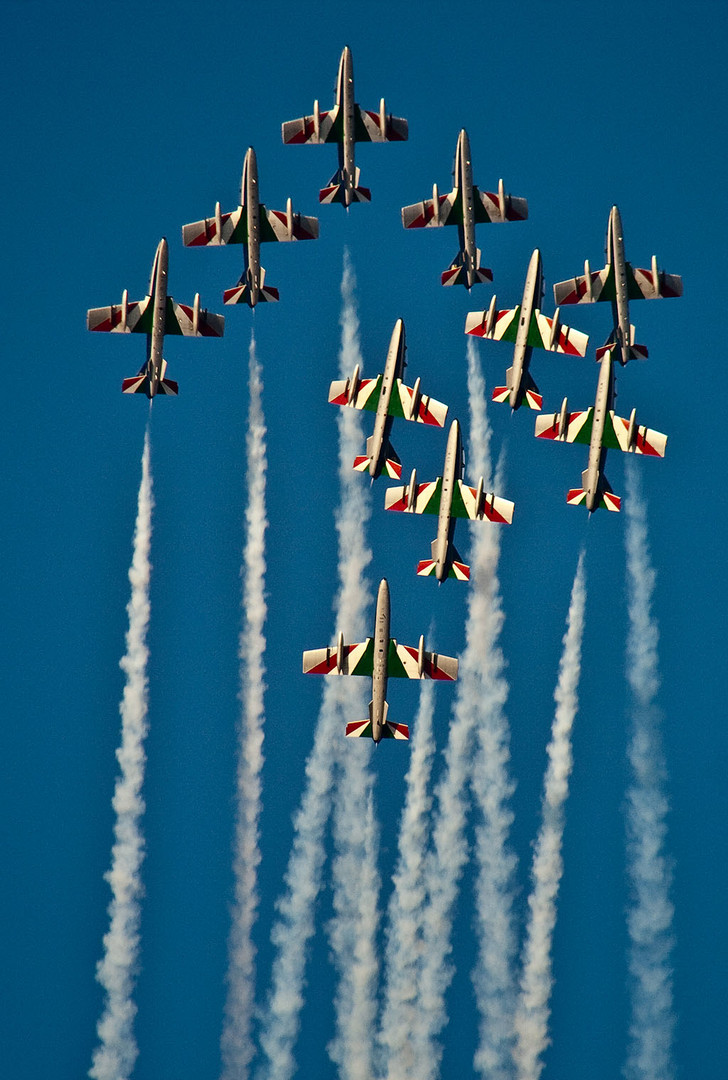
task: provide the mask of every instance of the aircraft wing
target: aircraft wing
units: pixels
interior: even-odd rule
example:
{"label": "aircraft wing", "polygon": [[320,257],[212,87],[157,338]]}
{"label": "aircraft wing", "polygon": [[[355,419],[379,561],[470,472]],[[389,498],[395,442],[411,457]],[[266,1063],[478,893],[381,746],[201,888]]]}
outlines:
{"label": "aircraft wing", "polygon": [[644,426],[635,425],[630,439],[630,420],[621,417],[610,411],[606,422],[603,443],[605,447],[618,448],[624,452],[630,452],[652,456],[665,457],[667,436]]}
{"label": "aircraft wing", "polygon": [[168,296],[167,301],[165,325],[165,334],[189,336],[222,337],[224,333],[225,317],[209,312],[205,309],[200,309],[196,312],[193,306],[178,303]]}
{"label": "aircraft wing", "polygon": [[282,141],[286,144],[302,144],[306,143],[317,144],[341,141],[340,124],[336,124],[339,112],[339,107],[335,106],[329,111],[319,112],[318,117],[311,115],[282,123]]}
{"label": "aircraft wing", "polygon": [[[543,315],[537,308],[532,314],[526,346],[572,355],[584,356],[588,345],[588,336],[558,322],[553,344],[552,342],[554,318]],[[466,316],[465,333],[482,338],[515,342],[517,338],[521,308],[520,305],[514,308],[495,312],[490,324],[488,319],[489,311],[471,312]]]}
{"label": "aircraft wing", "polygon": [[87,310],[87,327],[89,331],[127,333],[135,332],[142,333],[151,333],[152,327],[152,312],[151,297],[146,297],[144,301],[138,302],[132,302]]}
{"label": "aircraft wing", "polygon": [[365,110],[355,104],[355,132],[354,137],[356,142],[368,142],[406,141],[408,137],[408,123],[406,119],[387,115],[382,116],[380,112]]}
{"label": "aircraft wing", "polygon": [[435,227],[447,225],[455,225],[461,223],[461,216],[452,213],[458,193],[455,189],[448,194],[437,196],[437,200],[429,199],[401,208],[402,223],[404,228],[414,228]]}
{"label": "aircraft wing", "polygon": [[290,231],[286,212],[268,210],[261,206],[260,223],[260,242],[271,241],[285,241],[318,239],[319,233],[319,220],[315,217],[308,217],[298,213],[292,214]]}
{"label": "aircraft wing", "polygon": [[556,305],[586,303],[602,301],[613,301],[617,298],[612,267],[609,265],[599,271],[591,272],[587,275],[578,276],[555,284],[553,288]]}
{"label": "aircraft wing", "polygon": [[423,650],[423,666],[421,675],[419,668],[419,648],[398,644],[395,639],[390,639],[388,657],[388,676],[415,679],[423,678],[448,681],[456,681],[458,673],[458,659]]}
{"label": "aircraft wing", "polygon": [[541,414],[536,417],[535,428],[535,436],[552,440],[566,442],[589,444],[591,439],[594,408],[590,408],[584,411],[571,413],[567,415],[564,433],[559,435],[561,415],[558,411],[554,414]]}
{"label": "aircraft wing", "polygon": [[398,486],[388,488],[385,493],[385,509],[421,514],[439,514],[440,505],[442,478],[438,477],[435,481],[418,484],[416,489],[411,508],[409,504],[409,493],[408,486]]}
{"label": "aircraft wing", "polygon": [[482,504],[478,507],[478,490],[469,486],[459,479],[453,494],[451,510],[451,516],[458,518],[468,518],[472,520],[481,520],[485,517],[492,522],[512,524],[514,505],[512,501],[499,497],[491,493],[483,492],[481,496]]}
{"label": "aircraft wing", "polygon": [[303,673],[327,675],[354,675],[371,676],[373,671],[373,665],[374,643],[372,638],[368,638],[362,643],[344,644],[343,648],[341,670],[337,669],[338,650],[336,645],[322,649],[306,650],[303,654]]}
{"label": "aircraft wing", "polygon": [[670,298],[682,296],[682,278],[678,275],[671,275],[657,271],[656,260],[652,269],[633,268],[627,263],[628,287],[628,293],[629,299],[639,299]]}
{"label": "aircraft wing", "polygon": [[380,374],[374,379],[362,379],[358,384],[353,400],[349,402],[348,396],[349,388],[349,380],[335,380],[330,385],[329,395],[328,399],[330,403],[346,406],[361,410],[376,411],[381,391],[382,375]]}
{"label": "aircraft wing", "polygon": [[528,218],[528,204],[526,198],[516,197],[503,193],[481,192],[477,187],[473,187],[474,219],[476,223],[502,223],[508,221],[524,220]]}
{"label": "aircraft wing", "polygon": [[247,243],[247,219],[243,207],[238,207],[234,212],[220,214],[219,221],[217,217],[207,218],[197,222],[183,225],[182,230],[183,245],[188,246],[216,246],[240,243]]}

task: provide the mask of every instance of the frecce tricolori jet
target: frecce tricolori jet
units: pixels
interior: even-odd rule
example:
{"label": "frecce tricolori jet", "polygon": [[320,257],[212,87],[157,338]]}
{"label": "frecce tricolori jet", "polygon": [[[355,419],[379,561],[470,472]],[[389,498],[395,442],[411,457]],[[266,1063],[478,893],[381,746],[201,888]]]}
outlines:
{"label": "frecce tricolori jet", "polygon": [[538,306],[543,298],[544,286],[540,252],[537,248],[533,253],[528,268],[521,304],[513,309],[498,311],[496,305],[498,300],[494,295],[488,309],[481,312],[471,312],[466,316],[465,333],[482,338],[514,342],[513,365],[506,371],[506,385],[494,388],[491,398],[497,402],[508,402],[514,411],[525,401],[531,409],[542,409],[543,399],[530,373],[529,367],[533,347],[571,355],[585,356],[589,336],[561,324],[558,307],[553,317],[543,316]]}
{"label": "frecce tricolori jet", "polygon": [[560,412],[536,416],[535,437],[564,442],[575,442],[589,445],[588,467],[582,473],[582,486],[568,491],[567,500],[572,505],[585,504],[590,513],[601,507],[614,511],[620,511],[621,499],[614,494],[604,474],[604,467],[607,450],[613,448],[628,452],[656,457],[665,457],[667,436],[658,432],[637,424],[635,408],[628,419],[616,415],[613,409],[615,396],[613,359],[616,346],[602,352],[595,405],[584,411],[568,413],[568,400],[564,398]]}
{"label": "frecce tricolori jet", "polygon": [[463,484],[464,457],[459,425],[456,419],[451,426],[447,444],[443,475],[432,482],[418,484],[416,470],[413,470],[409,485],[389,488],[385,496],[385,509],[421,514],[438,514],[437,538],[431,542],[431,559],[420,561],[416,573],[421,576],[433,575],[442,583],[448,576],[463,580],[470,579],[470,567],[464,563],[452,542],[457,517],[511,524],[514,508],[513,502],[484,491],[484,480],[481,476],[476,489]]}
{"label": "frecce tricolori jet", "polygon": [[373,481],[384,469],[390,478],[399,479],[401,475],[401,463],[389,440],[393,418],[397,417],[443,428],[447,415],[447,406],[421,393],[419,377],[412,389],[401,382],[406,362],[405,357],[406,347],[404,322],[398,319],[391,336],[384,372],[373,379],[360,379],[358,364],[350,378],[331,382],[328,401],[337,405],[376,412],[374,432],[367,440],[366,453],[355,458],[353,468],[360,472],[368,471]]}
{"label": "frecce tricolori jet", "polygon": [[528,215],[527,199],[507,195],[504,190],[503,179],[499,180],[498,193],[482,192],[473,185],[470,145],[467,133],[463,128],[458,137],[453,170],[454,189],[448,194],[440,195],[435,183],[432,198],[401,208],[403,228],[417,228],[458,225],[459,250],[452,263],[441,275],[441,282],[443,286],[464,285],[468,290],[475,284],[493,280],[492,270],[481,266],[481,251],[476,247],[475,224],[489,222],[500,223],[527,219]]}
{"label": "frecce tricolori jet", "polygon": [[240,207],[230,213],[221,213],[220,202],[216,204],[214,217],[182,226],[182,235],[184,246],[217,246],[231,244],[244,244],[245,260],[244,272],[236,286],[225,290],[223,295],[225,304],[247,303],[252,309],[258,302],[279,300],[279,290],[265,283],[265,270],[260,264],[260,243],[272,241],[315,240],[319,234],[318,218],[293,213],[291,198],[287,200],[286,212],[268,210],[259,200],[257,161],[254,150],[251,146],[246,153],[242,174]]}
{"label": "frecce tricolori jet", "polygon": [[282,123],[282,139],[285,144],[313,144],[338,143],[339,168],[319,194],[319,201],[323,203],[339,202],[347,208],[354,202],[369,202],[371,198],[370,190],[360,186],[360,170],[355,164],[355,142],[376,142],[405,141],[409,137],[407,120],[386,114],[385,99],[381,98],[379,112],[364,110],[354,101],[354,81],[352,53],[347,45],[341,54],[336,86],[336,100],[331,110],[320,112],[318,100],[314,102],[314,114]]}
{"label": "frecce tricolori jet", "polygon": [[308,650],[303,653],[303,672],[311,674],[372,676],[372,699],[369,704],[368,719],[346,723],[346,735],[350,737],[371,737],[376,744],[383,738],[409,739],[408,725],[388,721],[387,682],[389,677],[454,681],[458,673],[458,659],[424,650],[424,636],[420,637],[418,648],[399,644],[390,635],[390,598],[387,579],[382,579],[379,586],[376,606],[374,635],[363,642],[350,644],[345,643],[343,632],[339,634],[337,645],[328,648]]}
{"label": "frecce tricolori jet", "polygon": [[123,379],[122,388],[123,393],[143,393],[151,399],[157,394],[178,395],[178,383],[165,377],[167,363],[162,354],[165,334],[192,336],[223,337],[225,317],[200,309],[200,299],[197,293],[192,306],[176,303],[167,293],[168,265],[168,243],[163,237],[155,253],[148,294],[144,301],[129,301],[127,290],[123,291],[121,304],[89,310],[87,314],[87,329],[98,332],[147,333],[147,360],[135,377]]}
{"label": "frecce tricolori jet", "polygon": [[584,275],[554,284],[554,298],[557,305],[611,301],[614,325],[607,342],[597,350],[597,359],[601,359],[604,352],[616,348],[616,358],[623,366],[632,358],[645,358],[649,355],[646,346],[635,343],[635,327],[630,323],[629,300],[679,297],[683,294],[681,276],[668,274],[658,269],[656,256],[652,256],[651,269],[634,268],[625,259],[623,232],[620,212],[615,204],[610,211],[605,247],[607,263],[603,270],[591,272],[589,261],[585,261]]}

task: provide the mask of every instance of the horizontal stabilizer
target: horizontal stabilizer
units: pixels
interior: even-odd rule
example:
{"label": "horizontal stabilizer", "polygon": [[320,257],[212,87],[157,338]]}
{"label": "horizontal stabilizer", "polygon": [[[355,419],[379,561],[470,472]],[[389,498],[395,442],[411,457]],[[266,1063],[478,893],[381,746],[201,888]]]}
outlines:
{"label": "horizontal stabilizer", "polygon": [[[409,740],[409,729],[407,725],[387,722],[383,725],[381,737],[386,739]],[[372,725],[370,719],[360,721],[347,723],[346,728],[346,737],[363,737],[372,738]]]}
{"label": "horizontal stabilizer", "polygon": [[371,202],[371,194],[369,189],[359,185],[359,170],[357,166],[353,185],[342,169],[338,170],[330,180],[327,186],[321,189],[319,193],[319,203],[339,203],[347,207],[353,202]]}
{"label": "horizontal stabilizer", "polygon": [[154,391],[151,390],[152,382],[146,373],[141,373],[131,378],[124,379],[122,383],[122,393],[133,394],[137,393],[144,394],[150,398],[158,394],[173,396],[178,396],[178,382],[171,380],[163,379],[158,382]]}
{"label": "horizontal stabilizer", "polygon": [[262,285],[254,294],[248,283],[241,283],[223,292],[224,304],[229,305],[246,303],[252,308],[258,302],[275,302],[279,300],[279,292],[277,288]]}

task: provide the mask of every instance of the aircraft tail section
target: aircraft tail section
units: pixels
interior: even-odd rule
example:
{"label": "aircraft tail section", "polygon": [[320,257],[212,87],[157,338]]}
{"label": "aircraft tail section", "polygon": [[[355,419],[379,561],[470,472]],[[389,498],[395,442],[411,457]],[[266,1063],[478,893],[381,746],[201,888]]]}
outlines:
{"label": "aircraft tail section", "polygon": [[[614,494],[605,476],[601,474],[599,480],[598,492],[599,500],[596,506],[614,512],[619,512],[621,508],[621,497]],[[585,503],[587,494],[584,486],[587,482],[588,470],[582,472],[582,487],[568,490],[567,501],[570,505],[580,505]]]}
{"label": "aircraft tail section", "polygon": [[612,333],[603,346],[596,349],[596,360],[601,360],[605,353],[610,350],[616,350],[615,354],[615,358],[619,360],[622,365],[626,364],[627,360],[634,359],[644,360],[648,358],[648,350],[647,346],[635,342],[635,329],[634,325],[630,325],[630,342],[625,351],[620,349],[617,340],[618,334]]}
{"label": "aircraft tail section", "polygon": [[[449,556],[448,577],[466,581],[470,579],[470,567],[461,560],[463,559],[451,543],[449,550]],[[437,538],[431,542],[431,557],[418,563],[416,572],[418,576],[435,576],[437,567]]]}
{"label": "aircraft tail section", "polygon": [[158,394],[173,396],[178,396],[178,382],[163,377],[166,371],[166,361],[162,361],[161,378],[156,382],[151,378],[147,364],[142,368],[136,376],[124,379],[122,383],[122,393],[131,394],[144,394],[150,399]]}
{"label": "aircraft tail section", "polygon": [[[396,452],[388,440],[382,451],[383,465],[380,470],[385,472],[390,479],[400,479],[402,470],[401,462]],[[370,436],[367,441],[365,454],[354,457],[353,468],[357,471],[364,472],[369,471],[372,462],[374,450],[374,437]],[[377,472],[375,476],[381,474]]]}
{"label": "aircraft tail section", "polygon": [[370,189],[360,186],[360,170],[357,166],[355,173],[353,185],[343,169],[339,169],[331,178],[327,186],[321,189],[319,193],[319,202],[324,203],[339,203],[347,207],[354,202],[371,202],[371,196]]}
{"label": "aircraft tail section", "polygon": [[260,279],[257,287],[248,272],[243,276],[235,287],[225,290],[223,294],[224,302],[227,305],[246,303],[252,308],[259,302],[279,302],[279,290],[267,284],[265,280],[265,271],[261,266],[260,273]]}
{"label": "aircraft tail section", "polygon": [[481,250],[477,249],[474,261],[474,265],[469,268],[465,266],[463,252],[459,251],[452,263],[441,275],[441,282],[442,286],[463,285],[469,289],[475,284],[492,282],[493,278],[492,270],[481,265]]}
{"label": "aircraft tail section", "polygon": [[[525,402],[532,410],[541,411],[543,404],[543,398],[529,372],[522,375],[521,386],[521,392],[514,408],[518,408]],[[506,385],[494,388],[492,392],[492,400],[501,403],[508,401],[513,388],[513,367],[506,371]]]}

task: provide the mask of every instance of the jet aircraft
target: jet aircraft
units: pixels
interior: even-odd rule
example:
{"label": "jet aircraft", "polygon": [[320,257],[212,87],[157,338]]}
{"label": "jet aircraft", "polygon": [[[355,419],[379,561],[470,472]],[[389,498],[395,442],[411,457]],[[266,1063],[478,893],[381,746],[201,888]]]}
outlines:
{"label": "jet aircraft", "polygon": [[331,382],[328,401],[333,404],[376,412],[374,432],[367,440],[366,453],[355,458],[353,468],[360,472],[368,471],[373,479],[379,476],[384,468],[390,478],[400,479],[402,463],[388,440],[394,416],[443,428],[447,415],[447,406],[421,393],[419,377],[412,389],[402,382],[406,348],[404,322],[398,318],[391,336],[384,372],[373,379],[360,379],[358,364],[350,378]]}
{"label": "jet aircraft", "polygon": [[371,737],[376,744],[383,738],[409,739],[408,725],[388,721],[387,682],[389,677],[454,681],[458,673],[458,659],[425,650],[423,635],[417,647],[401,645],[390,636],[390,598],[387,580],[382,578],[379,587],[376,606],[374,636],[360,643],[345,644],[343,632],[339,634],[337,644],[328,648],[308,650],[303,653],[303,673],[333,675],[359,675],[372,677],[372,699],[369,704],[369,719],[347,723],[346,735],[350,737]]}
{"label": "jet aircraft", "polygon": [[151,399],[157,394],[178,395],[178,383],[166,378],[167,363],[162,354],[165,334],[192,336],[223,337],[225,317],[200,308],[200,299],[197,293],[192,306],[176,303],[167,293],[168,263],[168,243],[163,237],[155,253],[148,294],[143,302],[129,301],[127,290],[123,291],[121,304],[89,310],[87,314],[87,328],[93,332],[147,333],[147,360],[135,377],[123,379],[122,393],[143,393]]}
{"label": "jet aircraft", "polygon": [[623,232],[620,212],[615,204],[610,212],[606,238],[606,266],[601,271],[591,272],[589,261],[584,262],[584,275],[554,284],[554,296],[556,305],[611,301],[614,325],[607,342],[597,352],[597,360],[608,350],[617,349],[616,357],[623,366],[632,358],[647,358],[649,350],[643,345],[635,343],[635,327],[630,323],[629,300],[678,297],[682,295],[682,280],[680,276],[667,274],[658,270],[656,255],[652,255],[651,269],[634,268],[625,259]]}
{"label": "jet aircraft", "polygon": [[613,359],[618,347],[614,346],[602,353],[595,405],[584,411],[568,413],[568,400],[564,398],[560,412],[536,416],[535,436],[562,442],[589,443],[588,467],[582,473],[582,487],[569,490],[566,501],[572,505],[585,504],[590,513],[601,507],[614,511],[620,511],[621,499],[614,494],[604,474],[606,454],[609,448],[656,457],[665,455],[667,436],[658,432],[637,424],[635,408],[628,419],[616,415],[613,409],[615,396]]}
{"label": "jet aircraft", "polygon": [[354,202],[369,202],[371,198],[370,189],[360,186],[360,170],[355,164],[355,142],[370,142],[406,141],[408,137],[408,120],[386,114],[385,99],[381,98],[379,112],[364,110],[354,101],[354,81],[352,53],[347,45],[341,55],[336,86],[336,100],[331,110],[320,112],[318,100],[314,102],[313,115],[282,123],[282,141],[287,144],[318,144],[334,142],[338,144],[339,168],[319,194],[319,202],[324,203],[340,202],[346,209]]}
{"label": "jet aircraft", "polygon": [[538,308],[544,293],[542,263],[539,250],[535,248],[529,264],[521,304],[513,309],[498,311],[494,295],[487,311],[468,313],[464,333],[484,338],[514,342],[513,365],[506,371],[506,385],[494,388],[491,398],[498,403],[508,401],[514,412],[525,401],[531,409],[542,409],[543,399],[529,371],[531,355],[534,347],[549,351],[581,356],[585,355],[589,336],[561,324],[558,307],[553,317],[544,316]]}
{"label": "jet aircraft", "polygon": [[254,149],[250,147],[246,154],[243,167],[241,187],[241,205],[231,213],[221,213],[220,202],[216,204],[214,217],[182,226],[182,235],[184,246],[217,246],[231,244],[243,244],[245,254],[244,272],[236,286],[225,290],[223,295],[225,304],[247,303],[252,309],[258,302],[279,300],[279,290],[265,283],[265,269],[260,266],[260,243],[271,241],[287,241],[317,239],[319,234],[318,218],[293,213],[291,199],[287,199],[286,212],[268,210],[259,200],[257,162]]}
{"label": "jet aircraft", "polygon": [[475,245],[475,227],[476,223],[524,220],[528,217],[527,199],[505,195],[502,178],[497,193],[481,192],[473,183],[469,136],[463,128],[458,136],[453,169],[454,189],[448,194],[441,196],[435,183],[432,198],[401,208],[403,228],[416,228],[458,225],[459,250],[452,263],[441,275],[442,286],[463,285],[468,289],[480,282],[493,281],[492,270],[481,266],[481,252]]}
{"label": "jet aircraft", "polygon": [[464,456],[458,420],[453,420],[448,438],[443,474],[434,481],[418,485],[416,471],[413,470],[409,485],[389,488],[385,496],[385,509],[421,514],[438,514],[437,538],[431,543],[431,558],[418,563],[417,574],[421,576],[435,575],[439,583],[452,576],[460,580],[470,580],[470,567],[464,563],[453,543],[456,518],[469,518],[476,521],[485,518],[493,522],[512,523],[514,503],[484,491],[484,480],[481,476],[476,489],[463,484]]}

